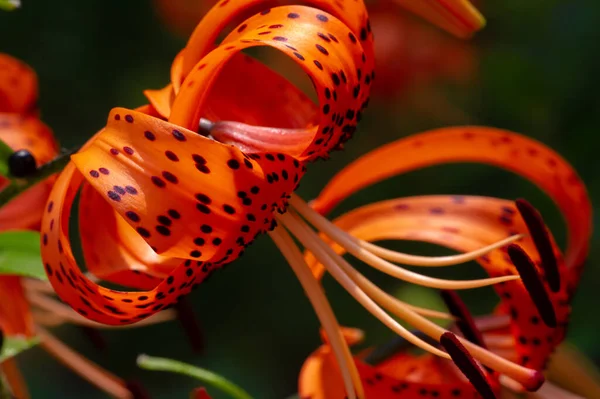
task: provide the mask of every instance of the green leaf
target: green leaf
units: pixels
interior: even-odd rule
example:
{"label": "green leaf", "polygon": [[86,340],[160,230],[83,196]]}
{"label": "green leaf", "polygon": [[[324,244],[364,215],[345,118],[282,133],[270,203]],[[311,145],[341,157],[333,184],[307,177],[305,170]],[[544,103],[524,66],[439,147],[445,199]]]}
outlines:
{"label": "green leaf", "polygon": [[9,358],[13,357],[22,352],[36,345],[40,342],[39,338],[35,337],[30,338],[18,337],[5,337],[1,352],[0,353],[0,363]]}
{"label": "green leaf", "polygon": [[[15,151],[7,145],[4,141],[0,140],[0,175],[5,176],[9,176],[9,169],[8,162],[9,158]],[[0,0],[0,8],[2,8],[1,4],[3,0]]]}
{"label": "green leaf", "polygon": [[20,0],[0,0],[0,9],[6,10],[7,11],[11,11],[15,9],[20,7]]}
{"label": "green leaf", "polygon": [[210,385],[228,394],[233,398],[238,399],[253,399],[250,395],[241,388],[231,382],[223,377],[208,370],[197,367],[189,364],[166,358],[152,357],[143,354],[138,356],[137,363],[139,367],[150,370],[163,371],[168,371],[185,375],[195,378],[202,382]]}
{"label": "green leaf", "polygon": [[4,274],[17,275],[37,278],[43,280],[47,279],[40,253],[40,237],[39,233],[31,231],[7,231],[0,234],[0,274]]}

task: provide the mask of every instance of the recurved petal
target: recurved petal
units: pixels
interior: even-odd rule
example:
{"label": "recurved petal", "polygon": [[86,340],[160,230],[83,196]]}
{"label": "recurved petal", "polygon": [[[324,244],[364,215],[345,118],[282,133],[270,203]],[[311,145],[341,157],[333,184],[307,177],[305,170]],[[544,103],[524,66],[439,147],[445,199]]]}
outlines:
{"label": "recurved petal", "polygon": [[[428,196],[403,198],[371,204],[354,210],[336,219],[334,223],[356,237],[367,241],[390,240],[408,240],[428,242],[445,246],[461,252],[472,251],[515,234],[526,233],[528,229],[519,215],[513,202],[494,198],[465,196]],[[516,362],[531,368],[542,369],[554,349],[563,339],[570,311],[568,289],[564,283],[558,292],[552,292],[544,280],[544,286],[557,320],[557,327],[553,328],[544,324],[536,307],[522,281],[506,282],[494,287],[502,302],[497,312],[511,316],[511,326],[509,331],[497,331],[501,334],[510,334],[517,357]],[[517,273],[515,267],[503,248],[479,258],[478,262],[491,277]],[[540,258],[530,237],[526,237],[517,244],[539,265]],[[558,271],[562,279],[567,278],[569,271],[563,262],[556,244],[551,241],[558,259]],[[307,258],[315,274],[320,277],[324,270],[309,254]],[[537,272],[542,275],[542,268],[537,265]],[[342,248],[336,247],[337,252],[342,253]]]}
{"label": "recurved petal", "polygon": [[326,213],[351,194],[370,185],[395,175],[442,163],[473,162],[490,164],[503,168],[521,175],[540,187],[555,201],[565,218],[569,232],[568,246],[565,255],[565,262],[572,271],[571,276],[572,285],[576,284],[588,251],[591,228],[591,205],[585,186],[569,163],[557,153],[537,141],[509,131],[499,129],[480,127],[454,127],[434,130],[408,137],[388,144],[368,153],[352,163],[335,176],[320,194],[313,204],[314,208],[322,213]]}
{"label": "recurved petal", "polygon": [[[54,186],[43,221],[42,255],[50,281],[60,297],[82,315],[104,324],[124,324],[136,322],[172,304],[200,283],[214,270],[238,257],[257,234],[273,227],[273,212],[284,207],[289,193],[293,191],[304,169],[299,162],[283,154],[245,154],[235,148],[211,140],[148,115],[124,109],[115,109],[110,114],[108,126],[94,137],[64,170]],[[70,213],[74,197],[85,178],[136,232],[158,251],[184,258],[152,291],[128,292],[110,290],[93,283],[81,273],[72,254],[68,230]]]}
{"label": "recurved petal", "polygon": [[458,37],[465,38],[471,37],[475,32],[481,29],[485,26],[485,19],[471,3],[469,0],[422,0],[418,1],[410,0],[393,0],[398,4]]}
{"label": "recurved petal", "polygon": [[34,332],[33,320],[30,311],[29,305],[25,297],[24,291],[21,285],[20,277],[16,276],[1,275],[0,278],[0,291],[2,298],[0,302],[0,328],[6,336],[14,336],[19,335],[28,336],[32,336]]}
{"label": "recurved petal", "polygon": [[[233,2],[223,0],[214,6],[206,15],[198,25],[188,41],[186,47],[175,61],[171,77],[175,79],[172,83],[177,93],[179,86],[200,60],[215,48],[215,43],[226,27],[233,24],[237,25],[243,20],[256,13],[260,13],[266,29],[279,29],[277,25],[289,25],[290,21],[279,18],[277,14],[273,14],[268,2],[261,0],[240,0]],[[355,37],[362,41],[367,58],[372,62],[372,37],[368,23],[368,16],[364,2],[361,0],[343,3],[338,1],[328,0],[309,0],[302,2],[332,15],[343,22],[348,27]],[[242,22],[232,33],[244,26]],[[287,13],[295,14],[295,10],[291,9]],[[175,69],[175,63],[179,64]],[[299,14],[297,18],[302,18]]]}
{"label": "recurved petal", "polygon": [[84,257],[88,271],[102,280],[118,284],[126,287],[149,290],[155,287],[176,267],[181,264],[181,259],[166,257],[156,254],[144,240],[110,205],[93,187],[85,183],[82,189],[79,204],[79,222],[81,241]]}
{"label": "recurved petal", "polygon": [[213,260],[237,255],[259,233],[271,227],[273,210],[285,207],[286,198],[297,184],[303,169],[297,160],[282,154],[245,154],[232,146],[221,144],[175,125],[135,111],[117,108],[110,112],[108,125],[85,150],[73,156],[73,161],[89,182],[156,252],[165,256],[203,260]]}
{"label": "recurved petal", "polygon": [[[201,59],[189,74],[175,99],[169,120],[176,124],[192,130],[197,129],[199,120],[208,111],[210,94],[216,78],[234,55],[244,49],[259,46],[270,46],[291,57],[311,78],[318,96],[321,110],[316,120],[305,118],[312,116],[310,111],[303,119],[294,114],[295,102],[283,100],[277,108],[283,113],[276,122],[285,124],[304,123],[295,139],[303,143],[301,152],[289,154],[301,160],[311,160],[328,155],[329,151],[336,148],[352,135],[361,116],[361,112],[367,104],[370,84],[374,76],[372,59],[353,32],[344,24],[333,16],[315,8],[292,6],[274,8],[252,17],[236,28],[223,42],[220,46]],[[252,113],[246,110],[244,120],[252,120],[255,113],[265,115],[269,107]],[[254,98],[253,108],[262,107],[261,96]],[[365,29],[362,43],[370,43],[371,36]],[[283,81],[283,94],[297,92],[297,89],[287,89]],[[256,66],[252,68],[262,69],[262,76],[268,76],[267,68]],[[276,136],[264,135],[275,143],[280,139]],[[238,135],[238,142],[244,145],[244,135]],[[247,75],[247,83],[259,77]],[[265,148],[271,148],[271,142],[267,141]],[[246,137],[256,141],[249,133]],[[288,131],[287,137],[294,134]],[[231,116],[241,117],[239,113]],[[286,101],[287,107],[281,107]],[[221,117],[222,110],[216,116]],[[302,103],[308,104],[303,98]]]}
{"label": "recurved petal", "polygon": [[28,66],[19,60],[9,55],[0,53],[0,112],[24,114],[30,113],[36,105],[38,94],[37,77],[34,71]]}

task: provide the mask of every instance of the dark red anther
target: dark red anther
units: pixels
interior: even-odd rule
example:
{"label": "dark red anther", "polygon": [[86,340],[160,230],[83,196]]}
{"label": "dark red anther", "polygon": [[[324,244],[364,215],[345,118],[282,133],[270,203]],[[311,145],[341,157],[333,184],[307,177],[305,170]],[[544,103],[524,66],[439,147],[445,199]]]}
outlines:
{"label": "dark red anther", "polygon": [[450,356],[455,364],[470,382],[483,399],[496,399],[496,396],[486,378],[482,370],[471,355],[454,334],[450,332],[445,332],[440,338],[440,343],[442,346]]}
{"label": "dark red anther", "polygon": [[507,251],[520,276],[523,283],[536,307],[541,318],[548,327],[555,328],[557,325],[556,315],[551,301],[540,277],[532,260],[522,248],[515,244],[509,244]]}
{"label": "dark red anther", "polygon": [[204,334],[191,305],[188,298],[185,297],[180,299],[174,307],[177,313],[177,318],[185,333],[189,341],[192,348],[195,353],[201,353],[204,348]]}
{"label": "dark red anther", "polygon": [[466,339],[471,342],[487,350],[487,347],[484,341],[481,333],[476,326],[473,318],[465,303],[462,300],[456,292],[448,290],[442,290],[441,295],[451,315],[456,318],[456,325]]}
{"label": "dark red anther", "polygon": [[205,388],[197,388],[193,390],[190,396],[190,399],[211,399],[210,395],[207,392]]}
{"label": "dark red anther", "polygon": [[558,269],[558,262],[552,244],[549,233],[542,218],[540,213],[527,201],[523,199],[517,199],[515,203],[526,225],[538,252],[540,256],[542,264],[548,284],[553,293],[560,291],[560,275]]}

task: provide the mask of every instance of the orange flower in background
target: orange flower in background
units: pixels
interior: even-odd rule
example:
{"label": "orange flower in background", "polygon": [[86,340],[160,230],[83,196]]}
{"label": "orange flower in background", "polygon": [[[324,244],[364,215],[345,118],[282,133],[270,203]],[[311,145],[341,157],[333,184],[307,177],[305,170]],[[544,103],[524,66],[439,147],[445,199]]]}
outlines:
{"label": "orange flower in background", "polygon": [[409,90],[425,86],[440,81],[448,81],[458,83],[464,83],[472,79],[476,71],[476,57],[474,47],[469,43],[452,37],[421,21],[417,20],[400,9],[394,4],[376,4],[369,11],[369,16],[375,39],[375,47],[377,78],[373,85],[373,94],[387,98],[405,93]]}
{"label": "orange flower in background", "polygon": [[[411,0],[393,0],[394,4],[402,7],[438,26],[458,37],[467,38],[480,29],[485,25],[485,20],[475,7],[467,0],[424,0],[416,2]],[[154,5],[158,15],[173,32],[185,36],[192,32],[198,23],[209,9],[218,2],[214,0],[154,0]],[[291,1],[277,0],[262,3],[269,6],[286,5]]]}
{"label": "orange flower in background", "polygon": [[[44,328],[59,325],[68,322],[89,327],[103,326],[85,319],[62,304],[48,297],[54,293],[48,283],[12,275],[0,275],[0,329],[5,336],[28,338],[36,336],[40,339],[40,344],[45,350],[74,371],[114,397],[131,398],[133,394],[125,382],[82,357],[57,339]],[[38,119],[35,104],[37,100],[37,79],[35,73],[20,61],[7,55],[0,54],[0,139],[16,151],[8,161],[13,175],[28,174],[35,172],[36,167],[53,159],[58,153],[58,146],[50,129]],[[38,231],[54,179],[49,178],[26,190],[0,209],[0,231],[29,229]],[[21,399],[29,398],[25,383],[13,358],[1,363],[1,368],[15,396]],[[149,321],[154,322],[173,318],[173,314],[166,314]],[[2,187],[8,184],[8,178],[1,177]]]}

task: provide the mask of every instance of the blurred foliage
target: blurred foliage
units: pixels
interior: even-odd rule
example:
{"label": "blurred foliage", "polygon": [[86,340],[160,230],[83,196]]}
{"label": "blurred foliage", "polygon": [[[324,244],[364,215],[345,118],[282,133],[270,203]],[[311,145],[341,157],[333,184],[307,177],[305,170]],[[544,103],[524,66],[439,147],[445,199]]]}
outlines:
{"label": "blurred foliage", "polygon": [[[595,208],[595,226],[599,221],[600,167],[598,128],[600,124],[600,81],[596,79],[600,64],[597,44],[600,40],[600,4],[595,0],[479,1],[489,24],[474,40],[479,59],[479,70],[468,85],[446,84],[407,93],[392,100],[373,98],[354,139],[328,162],[313,164],[299,191],[306,200],[316,196],[327,180],[352,159],[382,144],[418,131],[455,124],[479,124],[505,128],[526,134],[553,147],[574,165],[588,185]],[[295,392],[298,373],[305,358],[319,345],[318,322],[294,275],[268,239],[262,238],[246,252],[245,256],[218,274],[191,296],[205,330],[206,348],[202,355],[192,353],[183,333],[175,323],[134,330],[103,332],[110,349],[98,353],[77,328],[59,327],[57,334],[76,349],[122,377],[138,379],[157,398],[185,397],[197,384],[169,374],[158,375],[136,368],[136,355],[146,352],[192,363],[224,375],[258,398],[279,399]],[[103,125],[110,109],[116,106],[134,107],[144,103],[142,89],[162,87],[168,81],[170,62],[185,42],[171,34],[154,12],[150,1],[65,0],[58,2],[29,1],[18,11],[0,14],[0,50],[23,59],[39,73],[42,117],[55,131],[64,147],[80,145]],[[426,194],[477,194],[510,198],[525,197],[541,210],[560,244],[565,242],[564,225],[554,205],[539,189],[506,172],[480,165],[452,165],[427,169],[388,180],[353,196],[335,211],[335,215],[360,204],[393,197]],[[595,318],[595,295],[600,289],[600,238],[595,233],[587,270],[577,297],[568,339],[592,358],[600,359],[600,345],[596,337],[600,324]],[[65,369],[48,366],[50,360],[44,352],[34,349],[19,357],[34,398],[103,397],[94,388]],[[325,278],[325,287],[341,323],[366,329],[368,343],[382,342],[392,335],[364,311],[332,279]],[[488,311],[496,299],[490,290],[475,290],[461,294],[476,314]],[[393,247],[418,253],[448,253],[429,245],[397,242]],[[473,275],[476,268],[466,265],[435,272],[441,276],[457,278]],[[401,285],[364,267],[365,275],[388,290],[399,290]]]}

